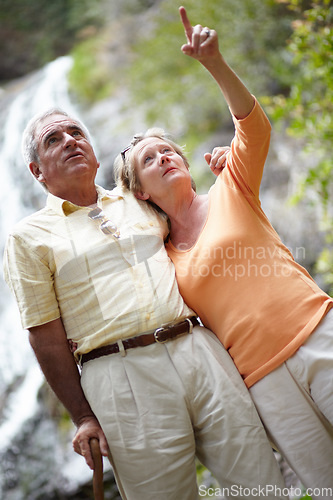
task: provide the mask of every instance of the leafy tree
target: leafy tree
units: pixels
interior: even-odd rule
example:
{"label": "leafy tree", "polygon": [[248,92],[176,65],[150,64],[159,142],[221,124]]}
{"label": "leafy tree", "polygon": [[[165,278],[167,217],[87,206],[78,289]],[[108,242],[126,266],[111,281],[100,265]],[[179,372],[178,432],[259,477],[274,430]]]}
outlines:
{"label": "leafy tree", "polygon": [[0,0],[0,50],[1,58],[0,81],[8,80],[22,75],[45,64],[56,57],[66,54],[79,39],[90,33],[92,27],[96,28],[102,25],[103,19],[101,5],[102,0],[91,2],[87,0],[59,0],[51,2],[47,0],[34,0],[30,2],[23,0]]}
{"label": "leafy tree", "polygon": [[322,212],[322,228],[326,232],[327,246],[319,258],[317,265],[318,271],[323,273],[333,293],[333,167],[332,153],[333,131],[333,7],[330,0],[313,0],[310,4],[301,0],[282,0],[285,4],[297,14],[297,19],[292,23],[293,31],[288,44],[288,50],[293,57],[292,62],[292,79],[290,83],[290,93],[286,96],[279,96],[273,99],[274,117],[284,123],[288,119],[289,126],[287,130],[291,135],[302,138],[305,145],[304,150],[313,159],[311,168],[305,168],[304,177],[300,185],[298,194],[293,198],[297,201],[315,193]]}
{"label": "leafy tree", "polygon": [[[129,69],[129,80],[136,83],[132,87],[133,101],[137,103],[147,103],[147,118],[151,123],[162,120],[173,130],[177,129],[177,114],[183,115],[185,123],[194,124],[198,135],[197,140],[217,129],[221,122],[220,94],[216,86],[204,84],[203,69],[194,61],[182,55],[179,47],[185,39],[178,12],[179,1],[169,0],[160,2],[159,9],[155,10],[147,36],[138,41],[133,49],[138,56]],[[285,45],[285,40],[291,34],[289,18],[293,16],[285,7],[271,0],[223,0],[211,0],[204,2],[196,0],[188,0],[185,4],[192,24],[201,23],[218,30],[221,50],[233,67],[246,81],[256,95],[274,92],[281,89],[279,78],[280,68],[278,64],[277,52]]]}

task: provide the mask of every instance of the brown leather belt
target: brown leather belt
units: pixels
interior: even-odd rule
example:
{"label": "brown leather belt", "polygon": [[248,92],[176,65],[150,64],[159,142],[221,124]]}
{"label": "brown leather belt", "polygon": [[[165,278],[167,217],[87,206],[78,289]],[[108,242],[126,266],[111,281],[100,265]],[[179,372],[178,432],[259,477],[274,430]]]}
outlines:
{"label": "brown leather belt", "polygon": [[80,361],[81,365],[86,362],[100,357],[121,352],[123,347],[124,350],[138,347],[142,347],[150,345],[154,343],[164,343],[177,337],[192,332],[194,326],[199,325],[199,322],[197,318],[193,316],[175,324],[167,325],[157,329],[153,332],[126,339],[121,340],[115,343],[97,348],[89,352],[82,355]]}

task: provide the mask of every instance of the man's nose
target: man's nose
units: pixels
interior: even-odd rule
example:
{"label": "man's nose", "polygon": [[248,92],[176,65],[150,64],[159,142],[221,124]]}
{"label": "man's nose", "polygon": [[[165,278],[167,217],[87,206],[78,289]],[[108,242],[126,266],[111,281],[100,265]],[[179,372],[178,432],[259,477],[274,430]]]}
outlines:
{"label": "man's nose", "polygon": [[71,146],[75,146],[76,144],[76,139],[72,135],[65,132],[64,135],[64,144],[66,148]]}

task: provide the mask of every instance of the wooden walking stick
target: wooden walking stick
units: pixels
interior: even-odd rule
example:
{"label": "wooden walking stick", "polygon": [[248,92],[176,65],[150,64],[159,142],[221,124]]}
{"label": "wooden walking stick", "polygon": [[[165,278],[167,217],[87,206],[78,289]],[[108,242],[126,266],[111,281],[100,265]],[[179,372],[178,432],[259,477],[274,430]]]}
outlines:
{"label": "wooden walking stick", "polygon": [[103,474],[103,459],[100,451],[99,442],[97,438],[91,438],[90,441],[90,446],[93,459],[94,463],[93,480],[93,484],[94,500],[104,500]]}

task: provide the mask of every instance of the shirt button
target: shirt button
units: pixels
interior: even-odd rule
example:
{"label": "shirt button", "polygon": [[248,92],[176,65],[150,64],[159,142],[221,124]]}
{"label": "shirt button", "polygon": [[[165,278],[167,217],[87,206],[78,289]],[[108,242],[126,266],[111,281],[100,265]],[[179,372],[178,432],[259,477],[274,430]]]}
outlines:
{"label": "shirt button", "polygon": [[150,313],[146,313],[146,320],[149,320],[151,316]]}

